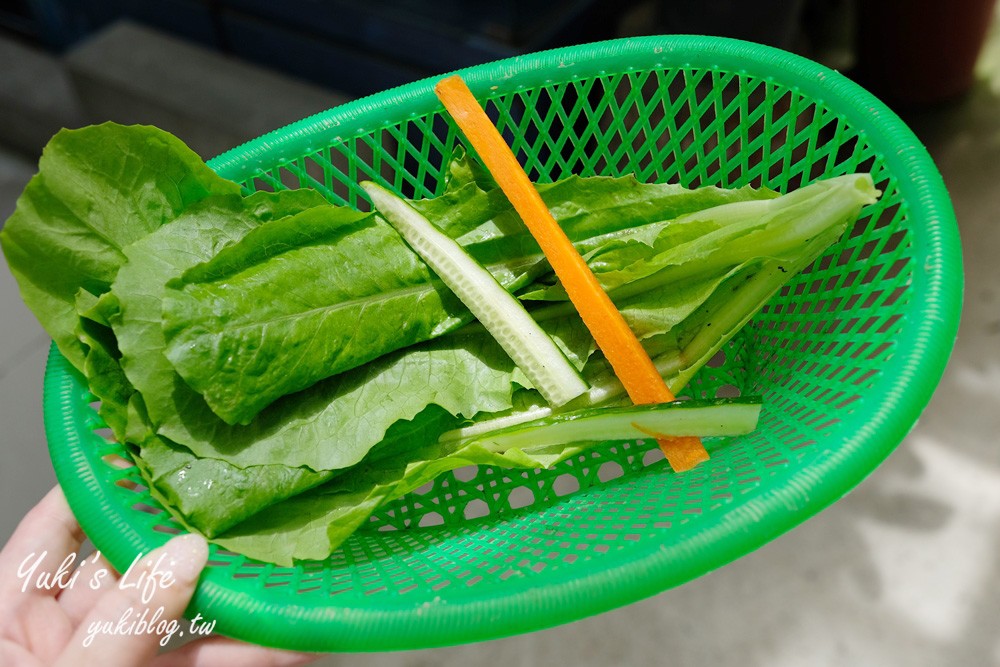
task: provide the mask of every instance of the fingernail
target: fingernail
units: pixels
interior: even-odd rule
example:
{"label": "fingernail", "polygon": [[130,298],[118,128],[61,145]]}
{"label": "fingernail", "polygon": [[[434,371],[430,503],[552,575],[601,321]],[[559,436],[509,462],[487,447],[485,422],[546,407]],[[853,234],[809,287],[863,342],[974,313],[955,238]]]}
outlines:
{"label": "fingernail", "polygon": [[191,533],[176,537],[170,540],[163,548],[165,556],[165,564],[178,582],[184,584],[194,583],[198,578],[207,561],[208,553],[207,543],[201,535]]}

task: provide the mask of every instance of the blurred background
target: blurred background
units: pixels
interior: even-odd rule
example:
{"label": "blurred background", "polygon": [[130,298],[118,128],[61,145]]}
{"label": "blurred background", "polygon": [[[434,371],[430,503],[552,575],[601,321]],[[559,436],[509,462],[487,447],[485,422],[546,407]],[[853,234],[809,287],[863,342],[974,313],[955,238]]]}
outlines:
{"label": "blurred background", "polygon": [[[620,610],[534,634],[475,645],[427,651],[326,657],[320,665],[576,664],[771,665],[1000,665],[1000,406],[993,380],[1000,382],[1000,185],[1000,32],[992,0],[757,0],[613,0],[438,0],[301,0],[282,2],[251,0],[3,0],[0,4],[0,222],[10,215],[47,139],[60,129],[109,120],[155,124],[179,136],[206,159],[272,129],[360,96],[457,68],[550,47],[639,34],[693,33],[732,36],[787,48],[840,70],[875,92],[904,117],[937,161],[954,202],[963,239],[967,285],[964,317],[949,369],[925,415],[895,454],[850,495],[800,528],[717,572]],[[22,302],[6,267],[0,277],[0,542],[6,541],[22,515],[54,484],[41,420],[41,382],[48,340]]]}

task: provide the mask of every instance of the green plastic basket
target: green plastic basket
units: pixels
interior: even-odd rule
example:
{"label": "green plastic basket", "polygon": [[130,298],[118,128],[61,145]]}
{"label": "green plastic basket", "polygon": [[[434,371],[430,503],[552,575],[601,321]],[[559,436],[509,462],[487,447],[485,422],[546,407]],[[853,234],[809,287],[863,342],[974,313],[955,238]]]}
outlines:
{"label": "green plastic basket", "polygon": [[[189,611],[215,621],[219,633],[267,645],[322,651],[411,649],[482,640],[545,628],[617,607],[690,580],[751,551],[836,501],[864,478],[900,443],[930,398],[954,343],[961,305],[962,269],[956,225],[946,191],[930,158],[909,129],[883,104],[836,72],[776,49],[720,38],[684,36],[624,39],[519,57],[460,71],[534,178],[545,182],[572,174],[637,175],[640,180],[731,187],[753,184],[788,191],[821,177],[868,170],[884,194],[826,255],[782,290],[687,390],[692,395],[762,394],[766,402],[757,432],[712,443],[712,460],[683,475],[672,474],[652,442],[608,443],[550,470],[461,469],[379,511],[370,524],[325,561],[280,568],[215,548]],[[250,190],[313,187],[332,201],[366,207],[358,181],[377,179],[408,196],[431,196],[442,190],[442,168],[462,141],[425,80],[348,104],[278,130],[212,160],[211,167]],[[119,569],[179,531],[179,526],[148,493],[123,446],[107,440],[85,384],[53,350],[45,379],[45,420],[53,464],[71,505],[91,540]]]}

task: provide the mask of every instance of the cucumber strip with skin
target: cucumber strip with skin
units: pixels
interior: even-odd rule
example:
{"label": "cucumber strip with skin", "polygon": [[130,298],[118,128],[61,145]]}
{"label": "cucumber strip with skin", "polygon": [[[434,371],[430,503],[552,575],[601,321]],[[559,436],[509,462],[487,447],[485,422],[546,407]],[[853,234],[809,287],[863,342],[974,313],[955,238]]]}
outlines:
{"label": "cucumber strip with skin", "polygon": [[[579,442],[631,439],[664,436],[729,436],[749,433],[756,428],[761,406],[760,397],[740,397],[727,399],[674,401],[665,403],[614,408],[592,408],[556,415],[506,428],[473,438],[471,442],[497,452],[504,452],[513,448],[527,449]],[[442,434],[440,441],[445,442],[460,439],[458,430]]]}
{"label": "cucumber strip with skin", "polygon": [[380,185],[365,181],[362,186],[378,211],[400,234],[412,248],[459,298],[496,340],[544,398],[553,406],[562,405],[587,391],[588,385],[551,338],[547,335],[518,301],[481,265],[463,250],[459,244],[438,229],[404,200]]}

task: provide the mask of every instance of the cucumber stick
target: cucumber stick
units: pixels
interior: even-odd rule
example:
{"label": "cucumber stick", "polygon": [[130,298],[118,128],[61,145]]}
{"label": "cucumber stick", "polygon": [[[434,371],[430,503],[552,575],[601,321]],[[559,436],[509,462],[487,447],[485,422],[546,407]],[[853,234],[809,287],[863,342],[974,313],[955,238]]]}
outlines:
{"label": "cucumber stick", "polygon": [[[593,408],[560,414],[509,427],[468,439],[468,443],[481,445],[493,451],[504,452],[513,448],[526,449],[580,442],[611,440],[626,440],[660,436],[729,436],[749,433],[756,428],[761,406],[760,397],[740,397],[727,399],[674,401],[666,403],[610,408]],[[442,434],[440,441],[461,440],[460,430]]]}
{"label": "cucumber stick", "polygon": [[436,228],[422,215],[401,198],[380,185],[365,181],[362,186],[378,211],[400,234],[412,248],[459,298],[501,346],[544,398],[553,406],[559,406],[588,391],[588,385],[551,338],[545,333],[517,300],[501,286],[487,270],[463,250],[459,244]]}

